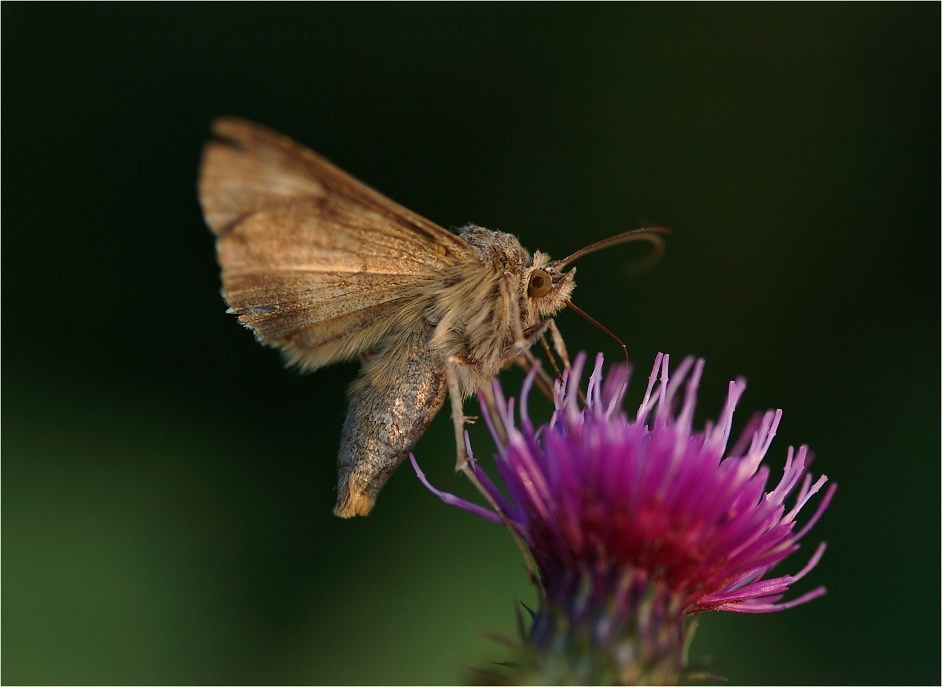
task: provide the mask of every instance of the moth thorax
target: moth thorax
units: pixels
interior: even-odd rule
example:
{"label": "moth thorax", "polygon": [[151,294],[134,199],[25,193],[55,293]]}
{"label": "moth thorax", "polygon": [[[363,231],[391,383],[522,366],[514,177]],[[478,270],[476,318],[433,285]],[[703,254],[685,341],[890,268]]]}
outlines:
{"label": "moth thorax", "polygon": [[510,234],[490,230],[473,225],[468,225],[458,230],[461,238],[476,248],[482,261],[503,270],[522,270],[530,261],[529,254],[516,237]]}

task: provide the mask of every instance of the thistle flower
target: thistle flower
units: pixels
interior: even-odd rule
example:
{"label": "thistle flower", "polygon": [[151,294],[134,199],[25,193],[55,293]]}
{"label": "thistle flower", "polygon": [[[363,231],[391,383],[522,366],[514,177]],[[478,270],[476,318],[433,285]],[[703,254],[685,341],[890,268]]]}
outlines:
{"label": "thistle flower", "polygon": [[508,527],[535,562],[539,601],[516,658],[519,680],[611,684],[674,683],[686,676],[686,650],[697,613],[707,610],[761,613],[786,609],[823,595],[822,586],[786,602],[785,593],[818,563],[826,547],[821,543],[799,573],[770,577],[770,570],[791,555],[831,501],[836,485],[829,486],[805,526],[796,529],[797,514],[828,481],[805,472],[812,458],[807,447],[789,448],[782,478],[771,490],[766,490],[770,469],[762,463],[781,419],[781,410],[754,417],[732,449],[727,450],[735,408],[746,386],[742,379],[730,383],[727,400],[718,420],[695,432],[691,422],[704,361],[686,358],[669,378],[668,355],[658,355],[641,405],[632,421],[620,410],[629,375],[627,367],[614,367],[604,376],[600,354],[583,398],[578,387],[586,358],[583,354],[554,389],[555,411],[549,423],[536,428],[528,415],[528,396],[535,379],[535,370],[526,378],[517,414],[498,383],[480,398],[484,417],[497,445],[496,465],[503,491],[472,461],[469,473],[490,507],[479,506],[433,488],[411,458],[420,480],[445,502]]}

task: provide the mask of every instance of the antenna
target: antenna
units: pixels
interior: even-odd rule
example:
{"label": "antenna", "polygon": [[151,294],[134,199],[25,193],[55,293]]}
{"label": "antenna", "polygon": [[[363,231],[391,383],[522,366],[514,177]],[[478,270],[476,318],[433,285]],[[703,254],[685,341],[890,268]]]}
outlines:
{"label": "antenna", "polygon": [[649,243],[653,248],[652,253],[645,261],[645,267],[658,261],[665,251],[664,240],[660,237],[671,233],[669,229],[664,227],[653,227],[636,229],[603,239],[578,250],[562,260],[555,261],[555,265],[561,268],[578,259],[590,253],[615,245],[636,241],[643,241]]}

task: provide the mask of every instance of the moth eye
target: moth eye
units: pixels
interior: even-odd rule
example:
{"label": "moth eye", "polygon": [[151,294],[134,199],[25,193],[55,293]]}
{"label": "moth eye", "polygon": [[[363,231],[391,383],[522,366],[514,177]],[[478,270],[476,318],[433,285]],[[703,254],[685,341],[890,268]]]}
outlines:
{"label": "moth eye", "polygon": [[528,288],[527,292],[529,297],[534,298],[539,298],[548,294],[552,289],[552,279],[547,271],[540,269],[534,269],[531,273],[529,280]]}

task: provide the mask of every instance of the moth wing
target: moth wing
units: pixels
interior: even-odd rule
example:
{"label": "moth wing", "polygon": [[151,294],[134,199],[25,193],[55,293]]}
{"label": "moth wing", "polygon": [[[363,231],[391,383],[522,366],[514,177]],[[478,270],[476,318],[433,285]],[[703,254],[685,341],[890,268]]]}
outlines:
{"label": "moth wing", "polygon": [[311,370],[355,355],[376,345],[393,327],[421,314],[431,289],[441,286],[443,274],[462,262],[475,259],[474,249],[458,236],[380,195],[305,147],[263,127],[239,119],[225,118],[215,121],[211,130],[219,138],[206,144],[201,165],[199,195],[205,218],[217,238],[217,256],[222,269],[223,292],[231,311],[265,343],[282,348],[291,360]]}

